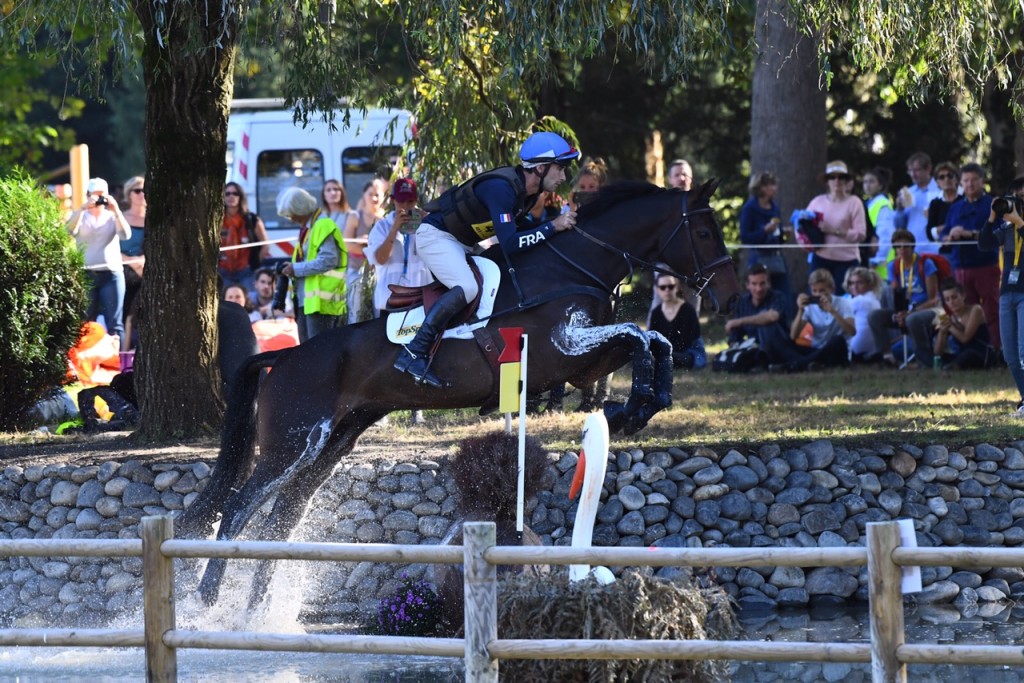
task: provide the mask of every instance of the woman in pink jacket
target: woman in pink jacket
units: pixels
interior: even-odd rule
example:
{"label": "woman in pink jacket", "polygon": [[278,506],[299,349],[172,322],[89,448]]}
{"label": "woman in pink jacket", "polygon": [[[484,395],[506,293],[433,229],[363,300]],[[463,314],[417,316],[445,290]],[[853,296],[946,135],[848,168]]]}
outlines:
{"label": "woman in pink jacket", "polygon": [[814,198],[808,206],[808,210],[821,214],[822,218],[819,226],[824,234],[824,244],[815,248],[810,264],[810,272],[822,268],[828,270],[836,283],[844,283],[847,270],[858,265],[860,256],[858,245],[866,238],[866,219],[863,201],[849,192],[849,182],[853,177],[849,172],[845,162],[837,160],[828,163],[825,172],[818,179],[827,184],[828,192]]}

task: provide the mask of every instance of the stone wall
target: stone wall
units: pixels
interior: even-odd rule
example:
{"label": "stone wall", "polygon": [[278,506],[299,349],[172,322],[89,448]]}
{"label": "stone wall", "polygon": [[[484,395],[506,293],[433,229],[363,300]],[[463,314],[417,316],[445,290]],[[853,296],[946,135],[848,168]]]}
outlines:
{"label": "stone wall", "polygon": [[[814,547],[864,545],[866,523],[906,517],[915,519],[919,545],[1020,546],[1024,541],[1024,441],[1000,448],[987,444],[952,451],[941,445],[846,448],[822,439],[791,450],[768,444],[750,452],[670,449],[611,453],[594,536],[594,545],[685,547]],[[137,538],[141,516],[182,510],[201,491],[211,471],[207,464],[147,464],[131,461],[90,466],[6,467],[0,477],[0,538]],[[423,461],[415,463],[342,464],[316,495],[296,540],[439,544],[457,517],[458,496],[441,463]],[[138,603],[141,572],[140,558],[0,558],[0,624],[37,619],[79,625],[99,623]],[[866,569],[769,567],[715,568],[712,574],[743,606],[765,608],[866,600]],[[417,579],[427,567],[347,563],[320,567],[305,610],[311,618],[348,621],[373,612],[378,599],[395,591],[403,574]],[[997,569],[980,573],[945,568],[923,568],[925,591],[914,598],[920,602],[967,604],[1002,601],[1024,593],[1024,568]],[[566,498],[577,459],[574,453],[553,454],[541,493],[529,505],[526,519],[546,544],[568,545],[576,506]]]}

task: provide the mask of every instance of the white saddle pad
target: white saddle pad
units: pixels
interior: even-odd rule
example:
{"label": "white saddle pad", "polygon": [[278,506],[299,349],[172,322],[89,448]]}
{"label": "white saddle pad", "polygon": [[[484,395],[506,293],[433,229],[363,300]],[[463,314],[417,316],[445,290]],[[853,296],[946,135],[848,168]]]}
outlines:
{"label": "white saddle pad", "polygon": [[[387,335],[390,342],[404,345],[411,341],[423,322],[425,315],[423,307],[419,306],[410,310],[387,313]],[[472,256],[483,277],[480,302],[475,318],[486,319],[492,313],[501,274],[498,265],[492,261],[476,256]],[[486,320],[471,321],[445,331],[443,338],[471,339],[475,329],[486,325]]]}

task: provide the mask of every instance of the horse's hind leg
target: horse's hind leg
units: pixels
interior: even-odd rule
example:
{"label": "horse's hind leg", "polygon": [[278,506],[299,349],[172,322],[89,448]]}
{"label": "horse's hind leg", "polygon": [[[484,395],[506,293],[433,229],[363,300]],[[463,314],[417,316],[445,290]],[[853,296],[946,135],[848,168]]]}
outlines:
{"label": "horse's hind leg", "polygon": [[[291,479],[284,483],[278,493],[273,509],[264,526],[260,537],[270,540],[287,540],[303,518],[314,495],[333,472],[338,462],[354,448],[358,436],[381,415],[370,418],[362,417],[355,426],[342,424],[337,427],[334,435],[315,465],[295,474]],[[249,609],[256,608],[264,598],[273,574],[274,562],[270,560],[260,560],[257,565],[250,590]]]}
{"label": "horse's hind leg", "polygon": [[[283,484],[300,472],[316,462],[325,448],[332,433],[331,420],[325,419],[313,426],[307,438],[306,447],[295,461],[281,473],[275,473],[269,459],[264,458],[241,489],[228,498],[217,537],[219,541],[234,539],[243,529],[256,510],[281,488]],[[226,565],[226,560],[216,558],[209,560],[199,587],[199,594],[208,605],[216,601]]]}

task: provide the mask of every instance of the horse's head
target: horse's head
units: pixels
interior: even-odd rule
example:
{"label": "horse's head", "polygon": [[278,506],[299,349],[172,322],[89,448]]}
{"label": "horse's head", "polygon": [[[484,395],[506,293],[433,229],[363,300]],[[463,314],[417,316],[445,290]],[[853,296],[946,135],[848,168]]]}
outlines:
{"label": "horse's head", "polygon": [[706,309],[723,314],[733,309],[741,293],[733,261],[726,247],[722,233],[709,202],[718,186],[718,179],[713,179],[690,191],[669,190],[665,192],[673,198],[675,206],[664,220],[660,230],[655,261],[666,264],[675,271],[675,275],[698,293]]}
{"label": "horse's head", "polygon": [[582,207],[579,214],[580,225],[588,232],[607,240],[628,255],[635,264],[659,265],[658,270],[674,275],[700,294],[706,307],[712,311],[724,313],[733,307],[741,294],[733,263],[709,202],[718,184],[715,179],[691,191],[667,190],[645,182],[622,181],[603,187],[597,198]]}

